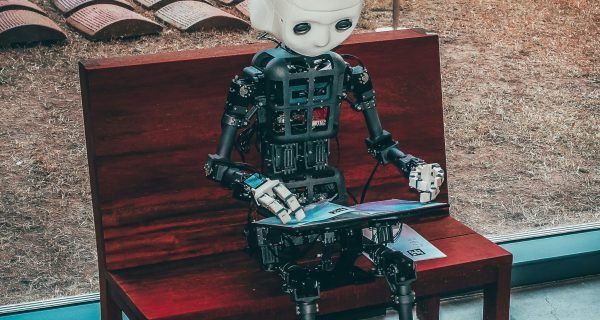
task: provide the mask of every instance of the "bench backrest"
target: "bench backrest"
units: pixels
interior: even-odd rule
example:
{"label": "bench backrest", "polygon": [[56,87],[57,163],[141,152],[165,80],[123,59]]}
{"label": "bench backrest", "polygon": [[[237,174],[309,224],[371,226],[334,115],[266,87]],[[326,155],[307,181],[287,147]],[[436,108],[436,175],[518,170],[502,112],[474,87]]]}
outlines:
{"label": "bench backrest", "polygon": [[[207,154],[214,152],[220,132],[220,123],[227,91],[232,78],[250,64],[253,54],[268,45],[257,45],[199,50],[190,52],[85,61],[80,66],[80,71],[93,204],[97,233],[100,264],[107,271],[238,250],[245,248],[245,240],[242,234],[247,205],[231,198],[231,193],[205,178],[203,168]],[[378,109],[384,126],[399,142],[403,150],[445,167],[445,153],[438,42],[438,37],[411,30],[353,35],[337,52],[359,56],[371,73],[378,97]],[[344,171],[349,189],[358,196],[374,164],[374,160],[367,154],[364,139],[368,134],[362,115],[345,106],[343,110],[340,127],[341,167]],[[408,192],[407,182],[392,165],[379,169],[367,197],[369,201],[392,198],[417,199],[415,194]],[[445,186],[439,200],[448,201]],[[332,154],[333,163],[337,156]]]}

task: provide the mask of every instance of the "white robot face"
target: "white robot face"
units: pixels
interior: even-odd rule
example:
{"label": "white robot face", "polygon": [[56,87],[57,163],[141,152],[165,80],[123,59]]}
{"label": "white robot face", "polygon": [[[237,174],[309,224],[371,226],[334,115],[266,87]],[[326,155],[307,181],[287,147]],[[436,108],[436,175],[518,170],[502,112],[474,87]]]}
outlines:
{"label": "white robot face", "polygon": [[291,49],[300,54],[313,57],[333,49],[349,37],[356,26],[362,9],[362,0],[250,0],[249,10],[252,24],[255,29],[271,33]]}

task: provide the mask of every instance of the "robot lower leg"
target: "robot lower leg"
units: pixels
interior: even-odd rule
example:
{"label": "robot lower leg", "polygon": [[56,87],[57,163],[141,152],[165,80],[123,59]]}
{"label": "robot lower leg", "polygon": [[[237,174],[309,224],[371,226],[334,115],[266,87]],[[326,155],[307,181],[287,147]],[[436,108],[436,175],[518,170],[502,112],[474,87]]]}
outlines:
{"label": "robot lower leg", "polygon": [[299,320],[316,320],[319,310],[317,302],[320,297],[320,283],[312,272],[295,264],[289,264],[278,269],[284,281],[284,289],[292,298],[296,304],[296,314]]}
{"label": "robot lower leg", "polygon": [[374,259],[376,265],[376,269],[379,274],[385,276],[392,292],[392,302],[399,315],[399,320],[413,320],[412,312],[415,299],[415,294],[412,290],[411,285],[416,279],[416,270],[414,262],[405,256],[400,252],[392,250],[383,245],[378,245],[371,255]]}

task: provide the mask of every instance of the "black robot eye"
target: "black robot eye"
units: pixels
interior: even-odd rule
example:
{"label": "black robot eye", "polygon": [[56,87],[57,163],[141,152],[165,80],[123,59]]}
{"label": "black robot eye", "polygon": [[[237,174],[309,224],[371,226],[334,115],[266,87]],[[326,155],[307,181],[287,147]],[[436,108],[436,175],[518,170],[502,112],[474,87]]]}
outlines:
{"label": "black robot eye", "polygon": [[340,20],[336,25],[336,29],[340,31],[348,30],[351,26],[352,28],[352,21],[349,19],[343,19],[345,20]]}
{"label": "black robot eye", "polygon": [[302,35],[308,33],[311,29],[311,25],[308,23],[299,23],[301,24],[297,24],[294,28],[294,33],[298,35]]}

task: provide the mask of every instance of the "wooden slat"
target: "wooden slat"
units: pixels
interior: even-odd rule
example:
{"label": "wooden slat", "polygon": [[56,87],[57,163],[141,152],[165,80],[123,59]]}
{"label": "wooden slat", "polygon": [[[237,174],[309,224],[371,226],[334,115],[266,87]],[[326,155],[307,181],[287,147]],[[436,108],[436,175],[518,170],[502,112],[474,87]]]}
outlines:
{"label": "wooden slat", "polygon": [[[156,219],[130,225],[105,229],[105,242],[106,262],[110,269],[121,269],[144,265],[157,263],[157,261],[167,261],[242,250],[247,246],[243,233],[244,224],[246,220],[246,209],[231,209],[200,214],[192,213],[164,219]],[[213,245],[219,243],[218,247]]]}
{"label": "wooden slat", "polygon": [[[250,64],[253,54],[266,46],[261,45],[219,48],[172,54],[87,61],[81,65],[82,90],[92,187],[101,261],[106,261],[107,270],[112,270],[240,249],[239,238],[240,225],[219,229],[220,220],[213,214],[226,209],[242,209],[244,204],[231,199],[231,193],[204,178],[203,165],[208,153],[214,152],[220,132],[220,121],[228,87],[232,78]],[[378,96],[379,110],[383,125],[398,139],[403,150],[445,167],[444,139],[438,47],[438,37],[410,31],[353,36],[338,52],[359,55],[371,73]],[[375,161],[368,155],[363,141],[368,134],[362,115],[344,106],[340,126],[341,162],[348,185],[358,197]],[[391,165],[378,171],[367,198],[369,201],[393,198],[417,199],[416,195],[409,192],[406,179]],[[144,231],[149,225],[160,230],[160,223],[178,221],[183,241]],[[196,232],[204,218],[206,230],[220,230],[220,237],[191,237],[185,226]],[[444,185],[439,201],[447,201],[447,191]],[[127,236],[120,237],[115,230],[127,229]],[[256,163],[256,152],[248,162]],[[336,154],[331,157],[332,165],[336,163]]]}
{"label": "wooden slat", "polygon": [[420,219],[416,222],[409,222],[408,224],[421,235],[430,241],[440,240],[452,237],[464,236],[465,235],[475,234],[475,231],[449,216],[443,216],[441,217],[435,217]]}

